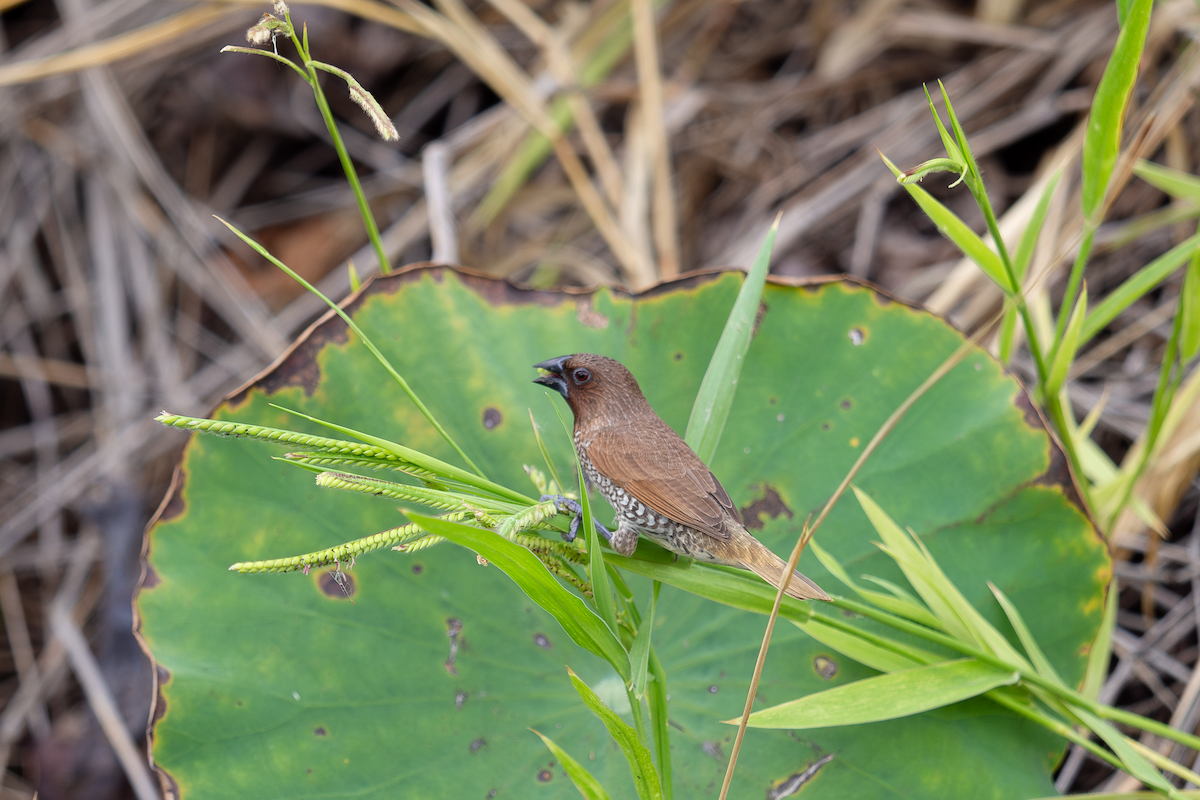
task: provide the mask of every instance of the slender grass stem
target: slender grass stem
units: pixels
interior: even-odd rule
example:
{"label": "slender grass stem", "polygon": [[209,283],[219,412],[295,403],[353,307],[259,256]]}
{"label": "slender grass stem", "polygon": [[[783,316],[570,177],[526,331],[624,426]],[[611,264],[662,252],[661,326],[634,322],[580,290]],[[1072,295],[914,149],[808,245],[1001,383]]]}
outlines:
{"label": "slender grass stem", "polygon": [[[1020,295],[1020,288],[1011,258],[1000,232],[998,222],[981,180],[978,183],[978,192],[975,185],[976,181],[972,180],[969,185],[978,205],[983,212],[988,229],[997,250],[1013,291]],[[1043,385],[1047,377],[1047,370],[1045,358],[1025,300],[1020,296],[1017,306],[1026,334],[1029,349],[1034,359],[1038,375],[1039,385]]]}
{"label": "slender grass stem", "polygon": [[310,292],[319,297],[333,310],[362,341],[378,362],[406,394],[426,419],[463,460],[478,477],[485,478],[484,474],[450,435],[441,425],[404,379],[349,314],[310,283],[281,261],[250,237],[222,218],[215,217],[244,242]]}
{"label": "slender grass stem", "polygon": [[1163,355],[1159,378],[1153,396],[1151,414],[1145,433],[1144,443],[1133,472],[1125,481],[1119,503],[1115,506],[1114,517],[1110,522],[1110,526],[1116,522],[1116,517],[1129,501],[1135,486],[1148,464],[1176,390],[1182,377],[1182,369],[1176,371],[1175,366],[1183,315],[1177,307],[1172,330]]}
{"label": "slender grass stem", "polygon": [[384,250],[379,230],[367,201],[355,168],[341,136],[324,93],[321,87],[317,70],[312,64],[308,54],[304,53],[306,67],[317,105],[327,128],[345,174],[354,194],[359,211],[378,260],[380,273],[385,275],[390,272],[390,265]]}
{"label": "slender grass stem", "polygon": [[379,231],[368,205],[355,169],[343,141],[322,88],[308,48],[307,24],[304,25],[303,40],[297,33],[289,11],[286,18],[290,32],[290,38],[304,62],[308,82],[314,94],[314,98],[329,133],[345,174],[355,196],[357,204],[369,237],[375,250],[381,274],[389,274],[390,266],[383,248]]}

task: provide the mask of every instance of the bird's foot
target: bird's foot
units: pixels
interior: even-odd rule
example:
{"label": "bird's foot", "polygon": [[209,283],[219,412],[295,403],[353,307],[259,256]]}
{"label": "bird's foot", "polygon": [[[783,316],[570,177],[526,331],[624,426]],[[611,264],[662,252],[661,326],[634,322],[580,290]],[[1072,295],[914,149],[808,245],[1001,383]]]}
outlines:
{"label": "bird's foot", "polygon": [[[576,539],[582,518],[582,507],[578,501],[562,495],[542,495],[539,499],[540,503],[551,499],[559,512],[568,514],[572,516],[568,531],[562,533],[563,540],[569,543]],[[593,524],[597,532],[610,542],[613,533],[593,519]]]}

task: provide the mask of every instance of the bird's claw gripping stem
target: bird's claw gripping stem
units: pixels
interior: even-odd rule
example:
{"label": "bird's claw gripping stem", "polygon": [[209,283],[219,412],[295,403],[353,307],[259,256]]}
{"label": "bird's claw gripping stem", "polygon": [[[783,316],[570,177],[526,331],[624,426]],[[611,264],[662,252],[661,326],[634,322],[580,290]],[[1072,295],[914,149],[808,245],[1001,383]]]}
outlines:
{"label": "bird's claw gripping stem", "polygon": [[[563,540],[569,543],[576,539],[578,531],[582,518],[582,507],[578,501],[562,495],[542,495],[539,499],[540,503],[551,500],[558,511],[572,516],[568,531],[562,533]],[[613,533],[594,519],[593,524],[597,532],[604,537],[606,541],[611,541]]]}

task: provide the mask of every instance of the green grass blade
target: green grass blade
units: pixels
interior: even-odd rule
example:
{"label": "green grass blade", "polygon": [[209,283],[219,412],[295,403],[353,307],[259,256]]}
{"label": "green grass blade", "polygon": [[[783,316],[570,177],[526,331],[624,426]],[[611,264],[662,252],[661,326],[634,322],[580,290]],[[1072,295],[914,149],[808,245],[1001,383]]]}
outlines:
{"label": "green grass blade", "polygon": [[1116,0],[1116,4],[1119,26],[1124,26],[1125,22],[1127,19],[1134,0]]}
{"label": "green grass blade", "polygon": [[644,800],[661,800],[662,794],[658,776],[653,764],[650,752],[638,737],[637,732],[618,717],[569,667],[568,672],[572,682],[584,702],[602,721],[624,754],[629,764],[639,799]]}
{"label": "green grass blade", "polygon": [[989,587],[1002,607],[1034,666],[1043,678],[1065,685],[1061,678],[1040,647],[1030,631],[1018,609],[998,587],[989,582]]}
{"label": "green grass blade", "polygon": [[662,789],[665,800],[672,800],[673,796],[671,748],[670,743],[670,726],[668,712],[668,686],[666,672],[652,645],[650,649],[649,670],[654,679],[648,683],[647,700],[653,727],[655,751]]}
{"label": "green grass blade", "polygon": [[1118,608],[1118,587],[1115,578],[1108,587],[1104,613],[1098,633],[1089,650],[1084,679],[1079,691],[1082,695],[1092,700],[1096,700],[1108,674],[1112,649],[1112,636],[1116,623]]}
{"label": "green grass blade", "polygon": [[711,461],[726,423],[744,361],[754,330],[779,221],[778,216],[764,240],[752,266],[743,283],[707,369],[692,409],[686,431],[685,440],[705,464]]}
{"label": "green grass blade", "polygon": [[1122,762],[1127,772],[1147,786],[1171,797],[1179,797],[1178,791],[1139,753],[1134,749],[1125,736],[1109,723],[1094,715],[1090,711],[1073,705],[1070,710],[1094,733],[1105,742]]}
{"label": "green grass blade", "polygon": [[1139,160],[1134,167],[1133,172],[1144,180],[1172,197],[1200,204],[1200,177],[1145,160]]}
{"label": "green grass blade", "polygon": [[[887,648],[881,647],[843,630],[831,627],[816,619],[805,622],[793,622],[796,626],[818,642],[859,663],[884,673],[899,672],[938,661],[938,657],[929,652],[912,647],[912,655],[906,655]],[[909,647],[896,642],[898,647]]]}
{"label": "green grass blade", "polygon": [[939,78],[939,86],[951,125],[955,140],[961,152],[965,170],[964,178],[981,211],[983,212],[1000,254],[1002,264],[1008,259],[1003,240],[999,236],[998,228],[995,224],[995,214],[988,198],[980,169],[971,149],[969,141],[953,107],[949,94]]}
{"label": "green grass blade", "polygon": [[533,416],[531,408],[529,409],[530,419],[536,441],[540,452],[542,456],[550,477],[559,488],[560,492],[564,489],[564,485],[550,456],[549,452],[541,435],[540,430]]}
{"label": "green grass blade", "polygon": [[1080,336],[1079,347],[1083,345],[1096,335],[1123,311],[1156,286],[1192,256],[1200,240],[1200,233],[1191,237],[1154,260],[1125,281],[1094,308],[1084,321]]}
{"label": "green grass blade", "polygon": [[1019,673],[1000,670],[972,659],[960,659],[873,677],[813,694],[750,714],[749,727],[803,729],[861,724],[905,717],[975,697],[999,686],[1012,685],[1018,681]]}
{"label": "green grass blade", "polygon": [[939,621],[941,627],[960,641],[983,645],[981,638],[962,617],[953,598],[946,596],[944,589],[933,576],[928,575],[919,550],[897,525],[875,502],[856,487],[852,487],[864,511],[875,529],[881,536],[886,553],[899,565],[910,583]]}
{"label": "green grass blade", "polygon": [[534,729],[529,729],[539,737],[563,767],[569,778],[585,800],[610,800],[609,796],[601,784],[583,766],[552,740]]}
{"label": "green grass blade", "polygon": [[654,622],[658,597],[661,586],[661,582],[654,582],[649,611],[639,624],[637,634],[630,651],[630,659],[633,678],[630,687],[635,697],[640,701],[646,694],[649,656]]}
{"label": "green grass blade", "polygon": [[[220,217],[215,217],[244,242],[261,255],[327,304],[347,325],[360,339],[380,364],[409,398],[431,425],[477,475],[485,477],[481,471],[437,420],[404,379],[365,333],[346,312],[309,282],[295,272],[254,240]],[[386,269],[386,264],[381,264],[381,269]]]}
{"label": "green grass blade", "polygon": [[939,86],[951,125],[951,129],[960,154],[961,159],[973,177],[982,185],[980,170],[971,150],[969,141],[954,110],[948,92],[939,78]]}
{"label": "green grass blade", "polygon": [[528,597],[553,616],[572,640],[582,647],[608,661],[626,682],[630,679],[630,668],[627,654],[612,630],[578,597],[559,584],[541,561],[528,550],[492,532],[442,520],[410,514],[409,518],[423,529],[474,551],[499,568],[515,582]]}
{"label": "green grass blade", "polygon": [[898,563],[910,583],[947,631],[964,643],[973,644],[1008,664],[1024,669],[1033,670],[1025,659],[966,599],[940,568],[918,538],[905,534],[872,499],[856,487],[852,487],[859,501],[871,522],[884,541],[882,549]]}
{"label": "green grass blade", "polygon": [[1067,376],[1070,367],[1074,362],[1080,342],[1080,333],[1083,327],[1087,308],[1088,291],[1085,283],[1061,340],[1055,350],[1044,388],[1045,396],[1056,395],[1062,387]]}
{"label": "green grass blade", "polygon": [[1049,204],[1057,187],[1062,174],[1060,169],[1054,173],[1048,182],[1023,233],[1014,257],[1013,267],[1016,280],[1020,284],[1023,280],[1029,265],[1047,213]]}
{"label": "green grass blade", "polygon": [[965,164],[963,155],[954,139],[946,129],[928,91],[927,86],[923,84],[923,88],[931,114],[933,117],[945,150],[949,159],[959,165],[956,171],[960,171]]}
{"label": "green grass blade", "polygon": [[[903,184],[905,188],[942,234],[956,244],[963,253],[975,263],[999,286],[1007,293],[1012,293],[1013,289],[999,255],[985,244],[982,238],[945,206],[920,187],[912,184]],[[891,171],[899,177],[902,173],[887,157],[881,156]]]}
{"label": "green grass blade", "polygon": [[1179,362],[1185,365],[1200,352],[1200,250],[1196,250],[1189,260],[1179,301],[1178,313],[1180,317],[1179,346]]}
{"label": "green grass blade", "polygon": [[1153,0],[1132,0],[1115,46],[1097,90],[1089,116],[1083,149],[1081,204],[1085,220],[1092,225],[1099,225],[1106,192],[1117,158],[1127,103],[1134,84],[1149,25]]}
{"label": "green grass blade", "polygon": [[600,542],[600,535],[596,529],[581,465],[577,464],[577,473],[579,484],[580,503],[582,510],[581,528],[587,543],[589,561],[588,566],[594,601],[599,615],[613,632],[617,632],[616,607],[611,585],[605,567],[605,557]]}
{"label": "green grass blade", "polygon": [[998,358],[1003,364],[1007,365],[1011,362],[1012,351],[1016,328],[1017,312],[1016,308],[1009,308],[1004,314],[1001,327]]}

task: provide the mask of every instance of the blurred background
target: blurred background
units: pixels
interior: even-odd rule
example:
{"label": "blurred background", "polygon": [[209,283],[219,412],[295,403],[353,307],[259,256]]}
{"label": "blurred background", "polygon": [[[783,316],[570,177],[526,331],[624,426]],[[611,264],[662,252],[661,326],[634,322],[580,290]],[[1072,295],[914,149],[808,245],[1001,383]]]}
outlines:
{"label": "blurred background", "polygon": [[[967,130],[1006,236],[1019,236],[1051,172],[1066,168],[1030,271],[1041,277],[1031,302],[1057,304],[1081,229],[1078,168],[1084,118],[1119,29],[1113,0],[788,0],[494,0],[490,3],[332,0],[290,8],[295,24],[307,23],[314,57],[349,71],[379,100],[401,137],[386,144],[332,75],[325,89],[380,229],[390,268],[433,259],[535,287],[608,285],[639,291],[689,270],[748,266],[775,214],[783,212],[772,272],[791,279],[846,272],[942,315],[969,333],[993,319],[1002,295],[928,220],[889,174],[877,150],[904,169],[942,153],[921,85],[942,79]],[[291,70],[269,59],[228,52],[270,6],[243,2],[0,0],[0,613],[0,746],[5,766],[0,798],[126,798],[143,779],[153,671],[131,630],[144,527],[165,491],[184,438],[151,421],[158,411],[200,415],[269,364],[320,312],[320,306],[212,218],[227,218],[336,299],[350,291],[349,259],[363,278],[380,269],[310,90]],[[1186,406],[1174,442],[1152,458],[1136,492],[1164,523],[1157,533],[1130,514],[1111,533],[1123,592],[1112,674],[1100,699],[1194,729],[1199,715],[1200,540],[1196,523],[1200,409]],[[1194,173],[1200,153],[1198,10],[1193,0],[1165,0],[1156,6],[1116,175],[1116,194],[1086,278],[1096,297],[1195,231],[1196,207],[1171,200],[1129,173],[1137,157]],[[1182,280],[1179,273],[1122,314],[1080,357],[1069,387],[1078,418],[1098,409],[1093,437],[1118,464],[1142,433]],[[1130,787],[1078,751],[1067,757],[1057,780],[1062,792]],[[980,232],[985,224],[967,191],[940,174],[924,185]],[[1018,376],[1032,368],[1023,351],[1012,362]]]}

